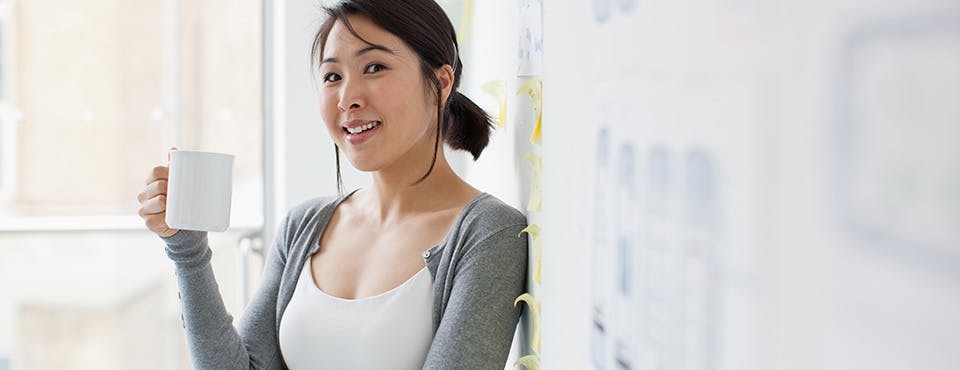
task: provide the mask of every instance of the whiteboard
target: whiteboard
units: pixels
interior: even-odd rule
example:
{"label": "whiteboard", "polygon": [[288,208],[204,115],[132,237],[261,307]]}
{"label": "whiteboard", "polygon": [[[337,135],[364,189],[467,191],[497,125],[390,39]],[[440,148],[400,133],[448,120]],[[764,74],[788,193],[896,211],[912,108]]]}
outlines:
{"label": "whiteboard", "polygon": [[679,1],[594,0],[544,3],[544,119],[543,138],[544,178],[543,367],[590,369],[949,369],[960,362],[951,344],[960,341],[960,247],[960,154],[955,143],[960,131],[960,6],[952,1],[899,1],[767,2],[755,0]]}

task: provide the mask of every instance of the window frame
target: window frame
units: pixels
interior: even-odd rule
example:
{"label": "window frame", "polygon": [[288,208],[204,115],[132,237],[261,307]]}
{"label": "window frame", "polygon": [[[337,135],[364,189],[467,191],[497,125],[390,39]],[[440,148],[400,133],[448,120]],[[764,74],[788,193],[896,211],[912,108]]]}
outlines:
{"label": "window frame", "polygon": [[18,148],[16,139],[18,135],[17,126],[22,115],[16,105],[16,84],[15,80],[16,72],[16,46],[14,1],[8,0],[0,0],[0,81],[2,85],[0,89],[0,205],[9,204],[15,197],[17,189],[17,156]]}

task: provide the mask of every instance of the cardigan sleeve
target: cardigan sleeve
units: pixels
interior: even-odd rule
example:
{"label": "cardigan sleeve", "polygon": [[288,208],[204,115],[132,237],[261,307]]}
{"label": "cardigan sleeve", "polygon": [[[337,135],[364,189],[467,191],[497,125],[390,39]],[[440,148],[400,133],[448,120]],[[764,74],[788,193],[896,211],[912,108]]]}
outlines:
{"label": "cardigan sleeve", "polygon": [[232,323],[233,318],[226,309],[210,263],[212,252],[208,244],[206,232],[182,230],[168,238],[162,238],[167,245],[165,251],[174,263],[181,301],[183,322],[187,337],[187,344],[194,369],[285,369],[279,349],[276,328],[276,304],[281,276],[285,263],[285,240],[288,216],[284,218],[274,243],[268,250],[261,285],[249,304],[244,309],[237,330]]}
{"label": "cardigan sleeve", "polygon": [[525,291],[528,253],[526,237],[518,237],[525,224],[514,224],[503,228],[477,241],[466,240],[463,255],[458,263],[451,293],[424,365],[424,369],[503,369],[508,356],[521,310],[513,305],[514,299]]}

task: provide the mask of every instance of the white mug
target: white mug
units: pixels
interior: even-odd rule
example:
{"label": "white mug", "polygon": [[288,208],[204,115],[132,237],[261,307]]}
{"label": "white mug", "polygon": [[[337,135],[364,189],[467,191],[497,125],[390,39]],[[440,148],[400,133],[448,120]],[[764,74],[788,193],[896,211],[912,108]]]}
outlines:
{"label": "white mug", "polygon": [[175,150],[170,152],[166,213],[165,219],[168,226],[174,229],[222,232],[226,230],[229,226],[232,191],[232,169],[234,156],[229,154],[181,150]]}

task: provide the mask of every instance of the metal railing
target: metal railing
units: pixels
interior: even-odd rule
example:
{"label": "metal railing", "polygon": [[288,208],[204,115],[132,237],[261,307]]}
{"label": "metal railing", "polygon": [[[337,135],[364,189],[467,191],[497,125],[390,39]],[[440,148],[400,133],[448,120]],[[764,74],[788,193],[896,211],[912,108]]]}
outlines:
{"label": "metal railing", "polygon": [[239,307],[245,307],[249,300],[250,289],[249,282],[250,277],[249,264],[251,255],[258,255],[262,262],[265,258],[262,230],[257,230],[241,236],[238,240],[238,246],[239,250],[238,257],[238,275],[240,282],[238,285],[238,298],[240,301]]}

